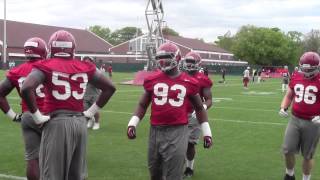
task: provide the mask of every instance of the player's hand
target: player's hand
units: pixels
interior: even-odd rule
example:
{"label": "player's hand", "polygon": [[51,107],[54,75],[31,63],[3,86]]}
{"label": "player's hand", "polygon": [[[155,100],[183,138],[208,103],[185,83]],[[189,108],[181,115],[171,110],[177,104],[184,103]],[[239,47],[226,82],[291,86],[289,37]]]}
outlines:
{"label": "player's hand", "polygon": [[203,143],[204,147],[205,148],[210,148],[213,144],[212,137],[208,136],[204,136],[203,138],[204,142],[203,140],[204,144]]}
{"label": "player's hand", "polygon": [[320,116],[315,116],[312,120],[313,123],[315,124],[319,124],[320,126]]}
{"label": "player's hand", "polygon": [[287,111],[287,109],[281,108],[279,112],[279,116],[285,118],[287,118],[289,115]]}
{"label": "player's hand", "polygon": [[16,116],[11,120],[14,122],[19,122],[17,123],[21,122],[21,120],[22,114],[16,114]]}
{"label": "player's hand", "polygon": [[127,131],[127,135],[129,139],[135,139],[136,137],[136,130],[135,126],[128,126]]}
{"label": "player's hand", "polygon": [[35,113],[32,113],[32,116],[34,120],[37,125],[40,125],[46,122],[50,119],[50,116],[43,115],[38,109]]}

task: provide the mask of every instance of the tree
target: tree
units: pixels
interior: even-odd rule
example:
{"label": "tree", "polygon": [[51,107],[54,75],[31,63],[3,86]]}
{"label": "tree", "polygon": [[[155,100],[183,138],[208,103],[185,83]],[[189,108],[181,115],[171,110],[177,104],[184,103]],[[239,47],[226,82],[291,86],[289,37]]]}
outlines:
{"label": "tree", "polygon": [[179,35],[179,33],[172,29],[167,26],[163,28],[162,31],[163,35],[180,36]]}
{"label": "tree", "polygon": [[109,42],[110,42],[110,40],[111,30],[107,27],[103,27],[99,25],[93,25],[95,26],[91,26],[87,29],[95,34],[105,40]]}
{"label": "tree", "polygon": [[320,49],[320,31],[318,30],[311,30],[310,32],[305,35],[304,42],[303,41],[304,46],[304,50],[306,51],[310,51],[317,52],[319,53]]}
{"label": "tree", "polygon": [[110,39],[110,43],[111,43],[115,45],[125,42],[138,36],[142,35],[142,30],[140,28],[134,27],[124,27],[124,28],[117,30],[116,30],[111,34]]}
{"label": "tree", "polygon": [[296,60],[296,53],[291,53],[298,51],[295,42],[277,28],[272,28],[256,27],[251,25],[247,25],[242,27],[235,36],[234,43],[231,49],[235,56],[236,57],[247,61],[251,64],[266,65],[290,65],[295,64]]}
{"label": "tree", "polygon": [[222,36],[218,36],[218,38],[217,36],[218,40],[214,42],[217,45],[222,48],[226,50],[231,51],[232,46],[234,43],[234,37],[231,36],[231,32],[229,30],[227,33]]}

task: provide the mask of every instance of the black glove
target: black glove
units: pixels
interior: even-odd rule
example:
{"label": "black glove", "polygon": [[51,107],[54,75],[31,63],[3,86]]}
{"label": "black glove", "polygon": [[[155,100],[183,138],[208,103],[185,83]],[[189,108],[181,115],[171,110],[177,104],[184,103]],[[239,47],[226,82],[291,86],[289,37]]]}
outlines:
{"label": "black glove", "polygon": [[22,114],[16,114],[16,116],[14,117],[12,121],[14,122],[18,122],[17,123],[21,122],[21,120]]}

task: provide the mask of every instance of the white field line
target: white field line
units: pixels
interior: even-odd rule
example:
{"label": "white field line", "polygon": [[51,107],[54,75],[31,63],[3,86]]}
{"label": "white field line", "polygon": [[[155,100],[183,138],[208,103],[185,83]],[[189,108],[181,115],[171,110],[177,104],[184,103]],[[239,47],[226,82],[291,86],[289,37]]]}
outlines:
{"label": "white field line", "polygon": [[[212,119],[209,119],[209,121],[219,121],[223,122],[240,123],[254,124],[261,125],[272,125],[283,126],[287,125],[287,123],[283,123],[269,122],[263,122],[249,121],[237,120],[227,119],[216,118]],[[102,110],[100,111],[106,113],[123,114],[131,115],[134,113],[130,112],[126,112],[114,111],[106,110]],[[145,116],[150,116],[150,114],[146,113]]]}
{"label": "white field line", "polygon": [[0,174],[0,178],[3,178],[17,180],[27,180],[27,178],[25,177],[14,176],[12,175]]}

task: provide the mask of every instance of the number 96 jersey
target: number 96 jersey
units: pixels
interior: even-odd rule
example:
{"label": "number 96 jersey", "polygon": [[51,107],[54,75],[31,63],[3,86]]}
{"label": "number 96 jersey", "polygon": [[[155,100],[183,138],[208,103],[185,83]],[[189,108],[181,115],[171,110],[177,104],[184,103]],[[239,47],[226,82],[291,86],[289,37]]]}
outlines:
{"label": "number 96 jersey", "polygon": [[83,99],[87,84],[93,76],[96,70],[96,66],[91,63],[78,60],[74,59],[67,59],[53,58],[42,62],[35,65],[35,67],[44,73],[45,77],[44,85],[46,92],[46,96],[44,102],[46,114],[60,109],[65,110],[69,110],[79,112],[83,111]]}
{"label": "number 96 jersey", "polygon": [[152,103],[151,108],[151,117],[150,117],[152,125],[181,125],[188,124],[187,109],[189,101],[189,97],[198,94],[199,90],[197,84],[197,80],[182,72],[178,77],[172,78],[161,72],[157,72],[157,73],[146,78],[143,85],[145,90],[151,94],[151,99]]}
{"label": "number 96 jersey", "polygon": [[320,115],[320,74],[311,79],[305,79],[302,73],[295,73],[292,78],[289,84],[289,86],[293,92],[292,113],[294,115],[298,117],[306,120],[310,120],[315,116]]}

